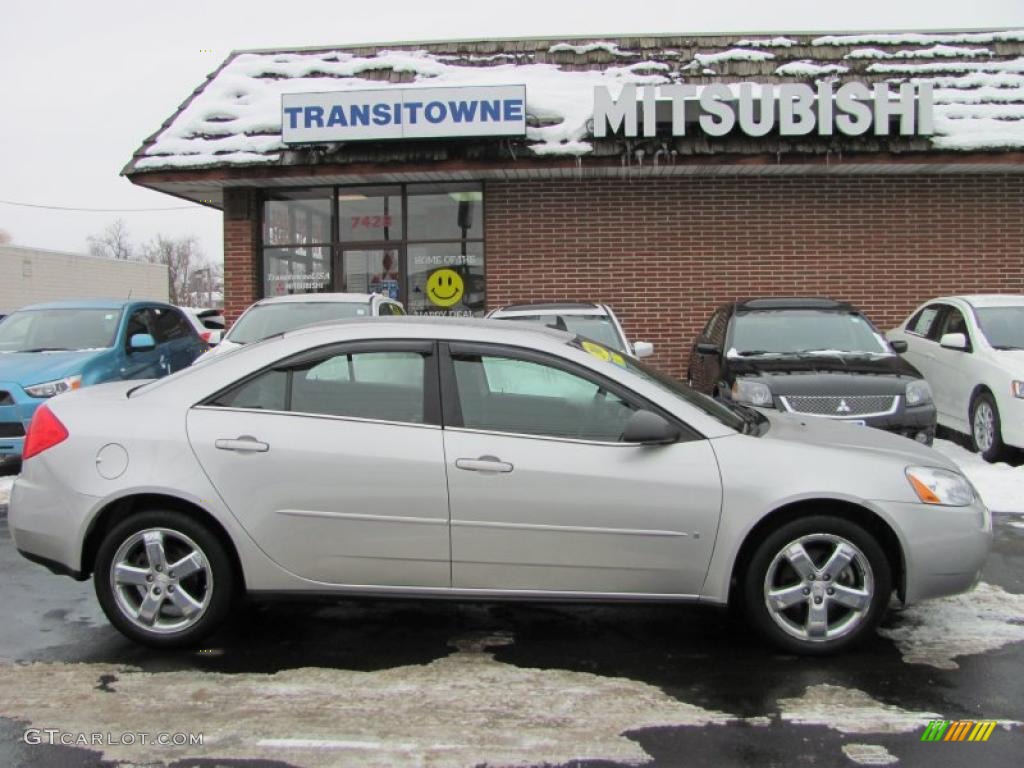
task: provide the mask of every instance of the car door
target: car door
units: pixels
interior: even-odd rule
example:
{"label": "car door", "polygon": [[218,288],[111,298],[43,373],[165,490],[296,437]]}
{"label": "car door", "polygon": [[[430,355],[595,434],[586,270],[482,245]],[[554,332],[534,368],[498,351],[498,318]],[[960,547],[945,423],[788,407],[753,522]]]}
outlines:
{"label": "car door", "polygon": [[[954,421],[967,425],[970,396],[978,380],[972,371],[972,363],[974,355],[974,342],[963,310],[948,304],[933,333],[932,363],[934,370],[933,379],[939,383],[938,391],[934,391],[937,411],[948,421]],[[942,347],[940,342],[943,335],[962,332],[967,340],[967,348],[963,350]]]}
{"label": "car door", "polygon": [[450,587],[450,560],[448,496],[439,413],[437,374],[433,342],[381,341],[341,345],[282,362],[208,398],[188,413],[188,434],[195,453],[223,501],[260,546],[277,564],[301,577],[330,584],[429,587]]}
{"label": "car door", "polygon": [[158,345],[151,349],[131,349],[131,338],[138,334],[149,334],[156,340],[149,307],[135,307],[130,310],[125,323],[123,338],[119,340],[120,377],[124,379],[141,379],[158,378],[166,374],[166,358]]}
{"label": "car door", "polygon": [[586,369],[540,353],[491,345],[452,343],[447,358],[442,350],[442,387],[446,397],[444,439],[450,496],[453,588],[600,593],[698,594],[707,570],[719,518],[721,491],[717,462],[708,442],[688,430],[686,440],[656,447],[625,443],[619,439],[626,421],[643,403],[631,393]]}
{"label": "car door", "polygon": [[939,370],[934,353],[938,346],[937,335],[948,304],[933,302],[920,309],[905,325],[901,338],[907,342],[908,348],[902,356],[921,373],[932,389],[937,403],[941,396],[940,391],[945,383],[939,380]]}

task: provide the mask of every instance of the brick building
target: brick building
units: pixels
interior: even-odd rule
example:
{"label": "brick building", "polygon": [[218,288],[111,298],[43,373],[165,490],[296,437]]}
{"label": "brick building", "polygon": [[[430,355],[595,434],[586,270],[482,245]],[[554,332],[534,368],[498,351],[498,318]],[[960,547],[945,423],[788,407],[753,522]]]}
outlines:
{"label": "brick building", "polygon": [[[827,295],[860,305],[878,325],[888,328],[924,299],[945,293],[1024,292],[1024,30],[822,35],[651,36],[576,40],[459,41],[233,53],[138,150],[123,172],[135,183],[224,210],[226,310],[231,317],[262,295],[313,290],[385,291],[400,298],[411,312],[479,314],[503,303],[545,299],[599,300],[616,308],[629,335],[656,343],[655,363],[676,374],[684,372],[690,342],[715,305],[734,298],[769,295]],[[428,283],[442,268],[457,272],[464,289],[453,305],[429,298]]]}

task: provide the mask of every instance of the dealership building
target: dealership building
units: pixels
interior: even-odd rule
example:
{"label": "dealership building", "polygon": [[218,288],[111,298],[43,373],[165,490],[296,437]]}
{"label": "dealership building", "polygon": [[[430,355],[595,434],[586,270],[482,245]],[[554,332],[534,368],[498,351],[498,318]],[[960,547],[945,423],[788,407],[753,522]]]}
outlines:
{"label": "dealership building", "polygon": [[507,303],[540,300],[593,300],[613,305],[631,338],[655,342],[655,364],[675,374],[684,372],[691,342],[716,305],[741,297],[821,294],[857,304],[881,327],[890,327],[926,298],[949,293],[1024,292],[1024,29],[917,33],[602,36],[597,38],[427,42],[234,52],[141,146],[123,172],[133,183],[224,210],[225,306],[230,318],[260,297],[311,291],[380,291],[402,300],[411,314],[477,314]]}

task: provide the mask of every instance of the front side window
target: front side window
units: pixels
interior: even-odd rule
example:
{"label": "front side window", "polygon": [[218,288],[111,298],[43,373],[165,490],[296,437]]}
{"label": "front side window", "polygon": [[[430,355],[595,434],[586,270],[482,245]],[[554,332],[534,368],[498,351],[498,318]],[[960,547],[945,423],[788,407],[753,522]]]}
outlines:
{"label": "front side window", "polygon": [[0,352],[21,352],[79,350],[106,348],[113,347],[122,312],[118,309],[90,309],[67,309],[21,310],[9,315],[0,326]]}
{"label": "front side window", "polygon": [[454,354],[453,362],[463,425],[468,428],[492,431],[607,442],[619,441],[626,424],[635,409],[599,383],[555,367],[530,361],[500,356]]}
{"label": "front side window", "polygon": [[219,396],[212,404],[218,406],[358,418],[424,424],[424,387],[425,353],[398,351],[337,353],[316,361],[269,370]]}
{"label": "front side window", "polygon": [[149,311],[155,341],[159,344],[192,335],[192,327],[176,310],[160,307],[153,307]]}
{"label": "front side window", "polygon": [[984,307],[976,310],[976,316],[982,332],[992,347],[998,350],[1015,350],[1024,349],[1024,306]]}
{"label": "front side window", "polygon": [[226,336],[225,340],[240,344],[252,343],[274,335],[321,322],[366,316],[370,315],[370,303],[354,302],[328,302],[320,301],[304,302],[303,301],[261,304],[251,308],[239,319]]}
{"label": "front side window", "polygon": [[888,354],[890,350],[884,339],[860,313],[800,309],[788,310],[770,310],[743,312],[735,316],[729,355],[752,356],[825,353]]}

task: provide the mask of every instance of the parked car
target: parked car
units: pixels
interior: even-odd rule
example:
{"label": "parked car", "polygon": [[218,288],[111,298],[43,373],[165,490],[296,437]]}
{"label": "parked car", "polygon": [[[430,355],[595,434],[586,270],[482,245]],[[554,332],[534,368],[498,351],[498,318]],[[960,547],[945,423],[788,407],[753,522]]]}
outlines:
{"label": "parked car", "polygon": [[192,324],[200,338],[212,347],[217,345],[220,341],[226,326],[225,318],[222,310],[213,308],[178,307]]}
{"label": "parked car", "polygon": [[965,590],[974,585],[991,544],[991,515],[951,460],[925,446],[887,433],[715,401],[615,350],[571,334],[525,324],[436,318],[393,318],[312,326],[281,335],[144,386],[114,383],[64,395],[37,411],[28,434],[23,471],[13,485],[8,522],[16,546],[26,557],[82,580],[92,575],[99,601],[113,625],[136,641],[162,647],[194,644],[224,621],[239,592],[352,596],[668,601],[742,604],[752,625],[785,650],[814,654],[844,649],[873,631],[895,592],[905,604]]}
{"label": "parked car", "polygon": [[263,299],[249,306],[220,341],[203,359],[227,352],[240,346],[307,325],[348,318],[387,316],[400,316],[405,314],[403,304],[378,293],[314,293],[310,294],[295,294]]}
{"label": "parked car", "polygon": [[545,326],[581,335],[619,352],[642,358],[652,355],[655,349],[652,343],[640,341],[631,344],[627,339],[619,320],[610,306],[605,304],[574,302],[538,302],[505,306],[493,310],[485,316],[491,319],[511,320]]}
{"label": "parked car", "polygon": [[0,326],[0,456],[21,457],[25,431],[36,408],[50,397],[81,387],[115,380],[157,378],[190,365],[207,347],[181,312],[170,305],[148,301],[104,300],[76,300],[28,306],[9,315]]}
{"label": "parked car", "polygon": [[922,305],[903,323],[888,334],[891,341],[907,345],[904,357],[922,372],[934,391],[939,424],[970,436],[974,448],[989,462],[1005,457],[1010,448],[1024,449],[1024,295],[974,295],[936,298]]}
{"label": "parked car", "polygon": [[722,304],[713,314],[692,347],[688,379],[696,390],[739,403],[881,428],[930,445],[935,437],[936,412],[929,386],[918,371],[896,354],[905,347],[890,344],[865,316],[850,304],[819,298],[765,298]]}

